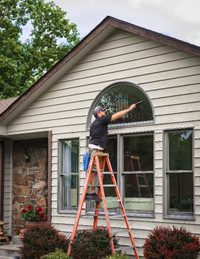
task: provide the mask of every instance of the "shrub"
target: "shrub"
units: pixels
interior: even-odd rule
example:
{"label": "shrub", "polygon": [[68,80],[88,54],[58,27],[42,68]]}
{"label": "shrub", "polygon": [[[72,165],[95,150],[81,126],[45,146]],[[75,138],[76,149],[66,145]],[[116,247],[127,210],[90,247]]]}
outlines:
{"label": "shrub", "polygon": [[149,235],[145,242],[144,246],[144,254],[145,258],[150,259],[155,259],[157,258],[162,259],[171,258],[176,259],[174,258],[194,259],[198,257],[198,252],[200,251],[200,247],[199,238],[193,235],[184,228],[182,227],[179,229],[173,226],[173,228],[159,227],[155,228]]}
{"label": "shrub", "polygon": [[[111,254],[111,250],[109,234],[107,228],[103,227],[100,227],[95,229],[89,230],[84,230],[78,231],[74,238],[74,242],[70,245],[72,246],[71,256],[76,259],[96,259],[104,257]],[[114,235],[113,238],[114,247],[118,247],[118,241]]]}
{"label": "shrub", "polygon": [[54,250],[54,252],[42,257],[41,259],[70,259],[70,257],[65,253],[58,249],[57,248],[55,252]]}
{"label": "shrub", "polygon": [[19,252],[21,256],[20,258],[25,259],[37,259],[44,255],[45,255],[51,252],[54,252],[56,248],[58,248],[62,251],[67,252],[68,246],[69,241],[66,236],[59,234],[59,231],[54,228],[51,224],[47,223],[43,223],[42,222],[38,223],[32,224],[25,228],[20,238],[23,244],[23,246],[21,247]]}

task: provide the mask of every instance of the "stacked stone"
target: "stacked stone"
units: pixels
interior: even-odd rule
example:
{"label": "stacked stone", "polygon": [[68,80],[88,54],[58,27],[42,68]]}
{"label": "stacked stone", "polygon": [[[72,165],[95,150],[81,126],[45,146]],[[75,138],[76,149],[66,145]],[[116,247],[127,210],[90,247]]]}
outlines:
{"label": "stacked stone", "polygon": [[48,146],[47,139],[38,139],[36,140],[31,140],[15,141],[13,148],[13,217],[12,221],[13,227],[13,234],[19,234],[20,230],[27,224],[23,219],[21,211],[23,208],[27,208],[28,205],[31,205],[35,208],[41,207],[43,212],[46,216],[47,206],[47,159],[48,155],[47,154]]}

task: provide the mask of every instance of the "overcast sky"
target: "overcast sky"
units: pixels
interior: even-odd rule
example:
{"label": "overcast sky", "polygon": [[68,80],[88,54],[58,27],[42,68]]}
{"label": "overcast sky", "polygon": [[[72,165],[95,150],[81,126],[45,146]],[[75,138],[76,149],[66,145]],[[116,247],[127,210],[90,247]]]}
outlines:
{"label": "overcast sky", "polygon": [[53,2],[67,12],[66,18],[71,22],[76,24],[81,37],[85,36],[104,19],[108,15],[157,32],[200,46],[200,0],[53,0]]}

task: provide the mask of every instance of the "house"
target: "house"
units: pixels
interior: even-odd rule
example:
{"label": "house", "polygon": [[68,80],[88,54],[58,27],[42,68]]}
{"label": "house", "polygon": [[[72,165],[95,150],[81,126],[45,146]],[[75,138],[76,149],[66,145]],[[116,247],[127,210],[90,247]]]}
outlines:
{"label": "house", "polygon": [[[1,189],[0,194],[0,217],[8,223],[4,229],[11,235],[17,235],[24,224],[20,211],[30,203],[42,207],[48,220],[67,236],[71,235],[76,215],[79,200],[83,187],[86,173],[82,169],[82,158],[87,146],[90,124],[93,119],[92,112],[95,106],[102,105],[111,113],[127,107],[131,104],[142,100],[137,109],[109,126],[108,145],[107,149],[122,197],[139,254],[142,255],[144,240],[152,229],[157,226],[183,226],[194,234],[199,235],[200,231],[200,86],[200,47],[151,31],[108,16],[95,28],[73,49],[21,96],[12,102],[0,115],[0,159],[1,163],[0,176]],[[110,224],[119,235],[121,247],[127,246],[129,240],[123,220],[115,217]],[[92,214],[94,203],[86,202],[78,228],[92,228]],[[113,201],[108,206],[113,214],[120,214]],[[106,190],[106,195],[111,201],[115,194],[110,190]],[[107,225],[103,217],[98,224]],[[128,254],[133,254],[132,249],[128,249]]]}

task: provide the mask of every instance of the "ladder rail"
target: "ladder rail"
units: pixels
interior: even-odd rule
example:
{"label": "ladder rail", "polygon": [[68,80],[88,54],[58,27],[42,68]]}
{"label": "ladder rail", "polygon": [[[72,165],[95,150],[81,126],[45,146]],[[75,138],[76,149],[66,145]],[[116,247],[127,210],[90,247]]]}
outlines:
{"label": "ladder rail", "polygon": [[77,213],[74,226],[70,240],[67,254],[70,255],[71,253],[71,244],[72,244],[77,231],[78,226],[82,210],[83,205],[85,198],[87,189],[91,174],[91,172],[94,162],[94,157],[91,157],[89,164],[88,171],[86,175],[85,181],[82,193],[80,200],[79,205],[77,212]]}
{"label": "ladder rail", "polygon": [[[85,198],[92,171],[92,168],[95,160],[97,170],[97,174],[99,181],[98,191],[97,195],[102,198],[105,216],[107,224],[107,227],[109,235],[112,255],[116,253],[115,252],[112,232],[111,229],[109,217],[104,189],[103,181],[104,177],[104,173],[102,174],[101,175],[102,169],[104,172],[105,167],[105,163],[108,163],[107,164],[113,184],[118,200],[123,216],[129,235],[130,240],[133,247],[133,250],[135,254],[136,259],[140,259],[139,258],[136,247],[131,230],[129,225],[128,220],[122,201],[117,184],[112,168],[109,158],[108,154],[103,153],[103,155],[98,153],[99,154],[93,155],[91,156],[87,173],[82,193],[80,200],[78,209],[72,234],[70,240],[67,254],[70,255],[71,253],[71,248],[72,250],[71,244],[72,244],[77,231],[78,226]],[[98,218],[99,214],[100,202],[99,200],[96,204],[95,212],[94,216],[93,229],[97,228]],[[102,159],[101,161],[101,165],[100,167],[99,161],[99,157],[103,158]]]}

